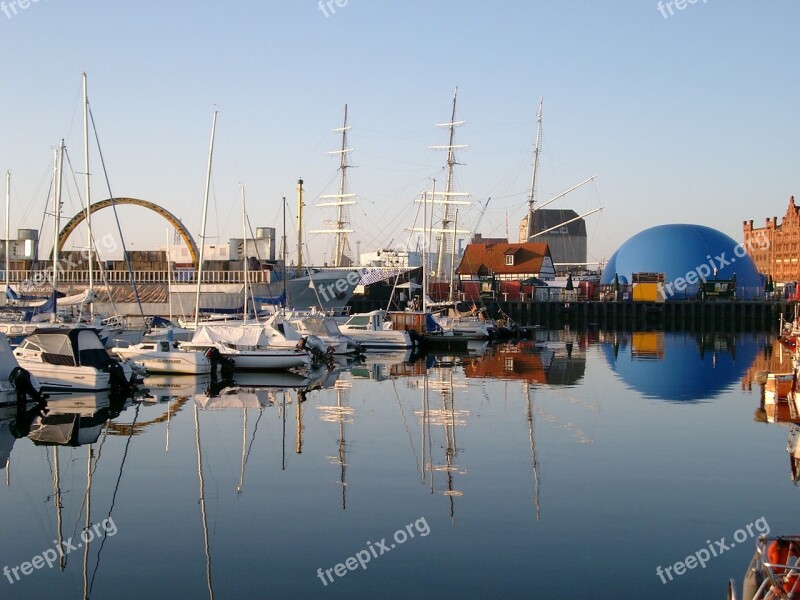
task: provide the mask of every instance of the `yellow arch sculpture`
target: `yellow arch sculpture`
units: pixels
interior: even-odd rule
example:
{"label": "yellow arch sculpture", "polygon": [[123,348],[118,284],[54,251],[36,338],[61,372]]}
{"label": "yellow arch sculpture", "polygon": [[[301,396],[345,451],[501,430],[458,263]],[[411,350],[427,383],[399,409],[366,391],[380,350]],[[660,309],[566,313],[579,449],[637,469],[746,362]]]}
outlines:
{"label": "yellow arch sculpture", "polygon": [[[181,237],[188,247],[194,267],[198,268],[199,253],[195,242],[189,232],[178,218],[165,209],[154,203],[144,200],[133,198],[114,198],[112,204],[112,198],[91,204],[90,214],[113,205],[133,205],[149,209],[165,219],[180,233]],[[86,211],[82,210],[70,219],[60,232],[58,238],[59,252],[68,238],[82,221],[86,219]]]}

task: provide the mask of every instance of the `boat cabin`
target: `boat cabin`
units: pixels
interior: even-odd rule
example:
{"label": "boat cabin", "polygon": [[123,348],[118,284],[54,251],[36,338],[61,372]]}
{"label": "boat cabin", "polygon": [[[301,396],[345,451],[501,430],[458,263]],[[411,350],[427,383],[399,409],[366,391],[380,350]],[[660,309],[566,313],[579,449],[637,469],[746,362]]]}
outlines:
{"label": "boat cabin", "polygon": [[18,351],[35,352],[40,353],[42,363],[65,366],[89,366],[102,369],[110,358],[98,334],[94,329],[84,328],[63,329],[59,328],[42,328],[22,341],[18,347]]}

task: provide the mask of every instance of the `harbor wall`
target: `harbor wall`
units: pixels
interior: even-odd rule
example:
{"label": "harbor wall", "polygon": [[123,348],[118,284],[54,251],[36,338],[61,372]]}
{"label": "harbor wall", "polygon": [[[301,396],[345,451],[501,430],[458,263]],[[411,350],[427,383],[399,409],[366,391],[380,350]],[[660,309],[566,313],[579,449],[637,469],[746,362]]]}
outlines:
{"label": "harbor wall", "polygon": [[[794,318],[795,303],[782,301],[687,301],[662,303],[648,302],[611,302],[603,301],[553,302],[501,301],[490,303],[490,314],[494,315],[497,308],[519,325],[525,327],[538,326],[558,328],[568,325],[584,328],[635,330],[647,329],[672,330],[740,331],[779,331],[781,314],[787,321]],[[362,312],[386,308],[386,304],[354,299],[350,301],[351,312]]]}

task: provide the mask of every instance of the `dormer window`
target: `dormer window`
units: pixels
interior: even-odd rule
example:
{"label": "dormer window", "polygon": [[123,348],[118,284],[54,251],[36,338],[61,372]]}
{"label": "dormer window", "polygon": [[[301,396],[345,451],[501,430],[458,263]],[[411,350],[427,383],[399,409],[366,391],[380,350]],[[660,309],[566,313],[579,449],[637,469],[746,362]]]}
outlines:
{"label": "dormer window", "polygon": [[512,254],[506,254],[505,257],[505,265],[508,266],[514,266],[514,255]]}

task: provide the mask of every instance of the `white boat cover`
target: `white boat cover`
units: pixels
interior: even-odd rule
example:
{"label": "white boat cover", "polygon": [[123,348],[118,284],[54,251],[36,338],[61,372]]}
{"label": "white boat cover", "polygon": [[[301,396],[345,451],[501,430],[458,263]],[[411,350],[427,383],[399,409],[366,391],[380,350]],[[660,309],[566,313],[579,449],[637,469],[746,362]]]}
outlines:
{"label": "white boat cover", "polygon": [[265,335],[261,325],[253,324],[255,325],[238,325],[234,326],[216,325],[199,325],[194,334],[192,340],[192,344],[205,344],[212,345],[218,342],[239,347],[267,347],[269,343],[268,339]]}
{"label": "white boat cover", "polygon": [[57,306],[75,306],[79,305],[81,306],[92,303],[96,300],[96,295],[93,290],[87,289],[82,293],[57,299]]}
{"label": "white boat cover", "polygon": [[203,395],[196,395],[194,398],[195,402],[201,410],[245,409],[249,408],[254,409],[261,409],[270,406],[267,390],[258,391],[242,388],[233,388],[227,392],[215,397],[210,397]]}

